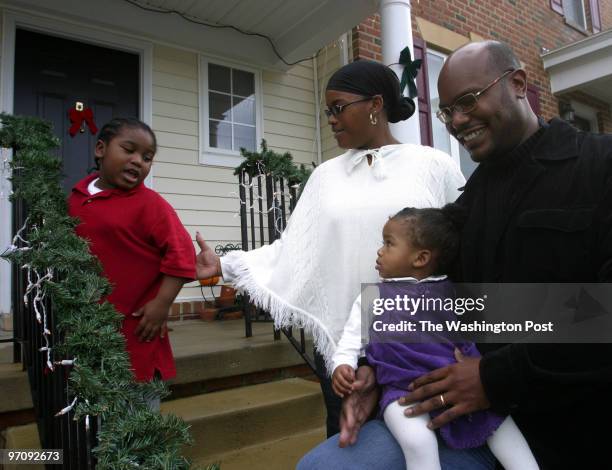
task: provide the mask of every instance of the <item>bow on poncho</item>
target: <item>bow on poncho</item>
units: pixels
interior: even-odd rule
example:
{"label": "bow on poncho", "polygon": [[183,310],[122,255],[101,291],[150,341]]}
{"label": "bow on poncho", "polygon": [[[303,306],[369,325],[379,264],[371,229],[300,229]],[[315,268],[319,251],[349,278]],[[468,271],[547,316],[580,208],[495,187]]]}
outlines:
{"label": "bow on poncho", "polygon": [[353,171],[362,161],[368,157],[368,155],[372,157],[371,168],[372,166],[374,177],[378,180],[383,180],[386,176],[384,168],[384,160],[382,152],[378,149],[368,149],[364,150],[351,150],[354,154],[350,160],[351,164],[346,168],[349,173]]}

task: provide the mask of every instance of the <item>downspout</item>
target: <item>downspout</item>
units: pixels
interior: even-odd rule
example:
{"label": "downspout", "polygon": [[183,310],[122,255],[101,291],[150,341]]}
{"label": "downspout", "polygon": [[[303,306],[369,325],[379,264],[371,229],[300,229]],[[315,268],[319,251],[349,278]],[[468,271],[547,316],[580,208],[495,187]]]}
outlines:
{"label": "downspout", "polygon": [[315,137],[317,148],[317,165],[320,165],[322,162],[322,154],[321,131],[321,115],[319,90],[318,75],[318,66],[317,55],[315,54],[312,59],[313,71],[314,94],[315,102]]}
{"label": "downspout", "polygon": [[[380,6],[382,51],[382,60],[384,64],[389,65],[400,78],[404,68],[397,64],[402,50],[406,47],[410,48],[412,58],[414,59],[414,51],[412,35],[411,10],[410,0],[382,0]],[[389,125],[393,136],[402,143],[421,144],[419,120],[418,99],[415,100],[416,113],[407,120]],[[404,94],[407,94],[405,89]]]}

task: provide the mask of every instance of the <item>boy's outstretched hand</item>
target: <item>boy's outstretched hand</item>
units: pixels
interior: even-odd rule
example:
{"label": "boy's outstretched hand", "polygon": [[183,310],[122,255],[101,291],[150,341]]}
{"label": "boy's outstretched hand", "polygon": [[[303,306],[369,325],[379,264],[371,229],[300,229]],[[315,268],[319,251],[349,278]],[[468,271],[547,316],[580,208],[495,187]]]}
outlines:
{"label": "boy's outstretched hand", "polygon": [[342,364],[335,368],[332,377],[332,387],[336,395],[342,397],[351,393],[352,389],[352,385],[355,379],[355,373],[354,369],[350,366],[346,364]]}
{"label": "boy's outstretched hand", "polygon": [[198,232],[196,232],[196,241],[201,250],[196,257],[196,279],[206,279],[212,277],[222,275],[221,270],[220,259],[206,243],[202,235]]}

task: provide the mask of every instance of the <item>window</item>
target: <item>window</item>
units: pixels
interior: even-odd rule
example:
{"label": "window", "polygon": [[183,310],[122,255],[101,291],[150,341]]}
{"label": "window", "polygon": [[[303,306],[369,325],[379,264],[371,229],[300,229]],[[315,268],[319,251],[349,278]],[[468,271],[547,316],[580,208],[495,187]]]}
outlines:
{"label": "window", "polygon": [[566,22],[571,25],[577,27],[581,29],[586,30],[586,23],[584,5],[583,0],[563,0],[562,4],[563,8],[563,12],[565,17]]}
{"label": "window", "polygon": [[597,109],[571,99],[570,104],[574,111],[574,119],[572,124],[579,129],[586,131],[598,133],[598,124]]}
{"label": "window", "polygon": [[211,61],[201,58],[200,67],[200,162],[225,166],[237,166],[242,160],[240,153],[241,148],[253,151],[257,149],[261,138],[261,112],[260,73],[254,70]]}
{"label": "window", "polygon": [[[584,4],[584,0],[550,0],[550,5],[553,10],[561,15],[563,15],[567,24],[586,32],[586,18]],[[593,31],[597,32],[601,29],[600,24],[599,8],[597,0],[590,0],[591,15],[593,22]]]}
{"label": "window", "polygon": [[428,70],[430,111],[433,139],[433,147],[449,154],[459,165],[462,172],[467,179],[474,171],[477,165],[471,158],[468,151],[453,137],[449,134],[445,126],[436,116],[436,112],[439,108],[439,99],[437,85],[438,78],[443,64],[447,56],[436,51],[427,50],[427,62]]}
{"label": "window", "polygon": [[591,132],[591,124],[589,120],[581,117],[579,116],[575,116],[574,120],[573,125],[580,130],[588,132]]}

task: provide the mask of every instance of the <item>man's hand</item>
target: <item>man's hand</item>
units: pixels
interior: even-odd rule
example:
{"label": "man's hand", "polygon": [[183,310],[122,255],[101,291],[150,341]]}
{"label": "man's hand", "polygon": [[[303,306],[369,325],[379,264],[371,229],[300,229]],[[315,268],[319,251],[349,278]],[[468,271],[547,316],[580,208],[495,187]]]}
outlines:
{"label": "man's hand", "polygon": [[335,394],[341,397],[350,394],[352,389],[352,385],[355,379],[355,373],[354,369],[350,366],[346,364],[342,364],[335,368],[332,377],[332,387]]}
{"label": "man's hand", "polygon": [[201,250],[197,255],[196,260],[196,279],[206,279],[215,276],[221,276],[221,270],[220,259],[206,243],[200,232],[196,232],[196,241]]}
{"label": "man's hand", "polygon": [[490,404],[486,396],[480,379],[479,368],[480,358],[465,358],[457,348],[454,353],[458,363],[442,368],[433,371],[420,377],[410,384],[409,389],[412,393],[399,399],[399,404],[404,405],[417,404],[404,412],[408,416],[417,416],[441,408],[448,408],[444,412],[431,421],[428,427],[432,429],[436,429],[461,416],[472,412],[489,408]]}
{"label": "man's hand", "polygon": [[131,316],[142,318],[135,330],[135,334],[138,338],[140,342],[145,341],[150,341],[159,335],[163,338],[166,332],[166,323],[169,313],[170,306],[167,302],[163,301],[156,297],[150,301]]}
{"label": "man's hand", "polygon": [[369,366],[362,366],[357,369],[356,374],[356,379],[352,385],[352,392],[343,399],[340,420],[340,431],[339,446],[344,447],[355,444],[360,429],[370,416],[376,407],[379,396],[379,391],[376,386],[374,369]]}

